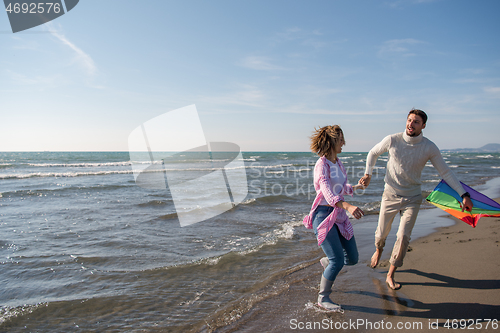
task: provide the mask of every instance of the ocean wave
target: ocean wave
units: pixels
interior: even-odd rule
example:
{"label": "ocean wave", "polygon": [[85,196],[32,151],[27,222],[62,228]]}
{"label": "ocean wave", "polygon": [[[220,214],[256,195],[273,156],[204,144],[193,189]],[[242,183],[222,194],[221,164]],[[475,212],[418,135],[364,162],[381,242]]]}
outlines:
{"label": "ocean wave", "polygon": [[34,312],[38,308],[47,306],[48,303],[43,302],[45,303],[40,303],[33,305],[26,305],[15,307],[11,307],[7,306],[5,307],[1,307],[0,320],[0,325],[9,320],[22,316],[28,315]]}
{"label": "ocean wave", "polygon": [[[23,165],[25,165],[37,167],[98,167],[121,166],[127,166],[131,165],[131,161],[125,161],[121,162],[93,162],[71,163],[27,163]],[[149,162],[143,162],[146,163],[151,163]]]}
{"label": "ocean wave", "polygon": [[188,163],[212,162],[219,162],[232,161],[232,159],[230,158],[220,158],[220,156],[212,156],[208,157],[210,153],[207,153],[203,155],[208,158],[192,158],[180,159],[177,157],[185,157],[185,155],[177,156],[166,156],[166,157],[161,160],[156,160],[155,162],[163,163],[162,162],[162,160],[166,164]]}
{"label": "ocean wave", "polygon": [[[376,202],[372,202],[366,203],[360,206],[361,205],[359,205],[365,214],[365,216],[368,215],[377,215],[379,214],[381,202],[379,201],[374,201]],[[357,221],[352,217],[351,218],[351,222],[354,223]],[[351,216],[353,215],[348,214]]]}
{"label": "ocean wave", "polygon": [[137,164],[163,164],[163,162],[162,161],[154,160],[155,161],[150,162],[152,161],[130,161],[131,166],[132,165]]}
{"label": "ocean wave", "polygon": [[264,204],[268,203],[281,202],[281,201],[290,199],[290,197],[286,195],[280,194],[282,195],[271,195],[255,198],[255,202],[253,203],[260,204]]}
{"label": "ocean wave", "polygon": [[72,177],[93,176],[97,176],[117,174],[131,174],[134,172],[131,170],[122,170],[120,171],[107,171],[85,172],[70,172],[48,173],[42,173],[42,172],[22,174],[12,174],[0,175],[0,179],[25,179],[30,178],[59,177]]}
{"label": "ocean wave", "polygon": [[162,220],[164,220],[177,219],[178,217],[176,212],[172,213],[171,213],[163,215],[159,217]]}
{"label": "ocean wave", "polygon": [[128,188],[135,187],[135,182],[133,182],[128,185],[107,185],[85,186],[64,186],[60,184],[56,185],[61,187],[50,189],[42,189],[44,188],[37,189],[21,190],[11,191],[7,191],[0,194],[0,198],[3,196],[7,198],[13,197],[17,197],[46,196],[47,194],[51,194],[55,195],[61,193],[75,191],[85,191],[90,192],[95,190],[99,191],[122,190]]}
{"label": "ocean wave", "polygon": [[302,226],[302,221],[296,220],[298,221],[288,221],[279,225],[271,231],[265,233],[258,238],[242,237],[237,236],[233,239],[229,239],[223,244],[225,249],[226,253],[210,257],[203,258],[189,264],[197,265],[204,264],[213,266],[218,264],[226,258],[235,254],[237,255],[244,256],[257,252],[265,246],[274,245],[281,240],[285,240],[294,239],[296,232],[295,233],[296,228]]}
{"label": "ocean wave", "polygon": [[283,170],[281,171],[271,171],[265,172],[268,174],[283,174],[286,172]]}
{"label": "ocean wave", "polygon": [[[299,172],[303,171],[312,170],[312,167],[307,167],[303,164],[287,164],[265,165],[255,165],[246,165],[231,167],[224,167],[225,170],[248,169],[252,170],[253,169],[276,169],[283,168],[288,172]],[[170,172],[193,171],[216,171],[222,169],[219,167],[209,167],[187,168],[168,168],[168,165],[165,165],[165,171]],[[299,166],[301,168],[294,169]],[[270,171],[265,173],[271,173]]]}
{"label": "ocean wave", "polygon": [[287,172],[299,172],[299,173],[303,171],[311,171],[314,169],[310,167],[311,168],[302,167],[301,168],[297,170],[298,169],[287,169]]}
{"label": "ocean wave", "polygon": [[15,166],[15,164],[9,163],[0,163],[0,169],[3,169],[13,167]]}
{"label": "ocean wave", "polygon": [[297,166],[299,165],[289,164],[279,164],[275,165],[250,165],[249,168],[260,169],[277,168],[286,167],[290,167]]}
{"label": "ocean wave", "polygon": [[169,205],[169,203],[164,201],[158,200],[153,200],[143,203],[141,203],[136,206],[140,207],[163,207],[167,205]]}
{"label": "ocean wave", "polygon": [[251,204],[256,202],[256,199],[255,198],[251,198],[251,199],[246,200],[240,203],[240,204],[245,205]]}

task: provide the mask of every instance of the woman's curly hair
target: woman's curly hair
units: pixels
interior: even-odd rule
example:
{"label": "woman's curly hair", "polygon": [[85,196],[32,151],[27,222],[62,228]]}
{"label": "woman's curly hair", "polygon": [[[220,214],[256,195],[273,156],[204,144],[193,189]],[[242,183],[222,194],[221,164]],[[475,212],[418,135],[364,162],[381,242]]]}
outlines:
{"label": "woman's curly hair", "polygon": [[319,155],[320,156],[324,156],[328,154],[333,147],[334,149],[341,139],[341,135],[343,135],[342,129],[337,125],[328,125],[315,130],[310,138],[311,138],[311,142],[310,147],[311,151]]}

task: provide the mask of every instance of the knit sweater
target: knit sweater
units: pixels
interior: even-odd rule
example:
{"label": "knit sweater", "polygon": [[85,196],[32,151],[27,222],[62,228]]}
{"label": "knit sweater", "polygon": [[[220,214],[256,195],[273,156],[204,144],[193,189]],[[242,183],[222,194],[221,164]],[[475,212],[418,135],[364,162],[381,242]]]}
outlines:
{"label": "knit sweater", "polygon": [[419,136],[411,137],[404,132],[387,136],[379,143],[372,148],[368,154],[367,159],[365,173],[371,175],[374,166],[378,157],[385,152],[389,152],[389,158],[387,163],[385,179],[385,189],[397,195],[409,197],[421,194],[421,173],[426,164],[429,160],[444,180],[460,195],[466,192],[463,188],[460,182],[445,162],[437,146],[431,141],[424,137],[422,133]]}

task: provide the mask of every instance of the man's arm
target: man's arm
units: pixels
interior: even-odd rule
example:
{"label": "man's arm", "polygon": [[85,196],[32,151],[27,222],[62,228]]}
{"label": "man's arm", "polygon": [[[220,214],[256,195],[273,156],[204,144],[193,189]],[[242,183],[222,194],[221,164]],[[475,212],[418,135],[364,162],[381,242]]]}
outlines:
{"label": "man's arm", "polygon": [[388,151],[390,146],[391,140],[391,136],[386,136],[383,140],[373,147],[369,152],[367,156],[366,166],[365,171],[365,175],[360,179],[358,183],[364,187],[366,187],[370,184],[372,172],[377,160],[380,155]]}
{"label": "man's arm", "polygon": [[470,198],[470,196],[465,190],[460,182],[456,176],[449,167],[444,160],[438,148],[434,145],[432,154],[430,160],[433,165],[441,176],[451,188],[453,188],[462,198],[462,211],[466,210],[471,211],[473,207],[473,204]]}

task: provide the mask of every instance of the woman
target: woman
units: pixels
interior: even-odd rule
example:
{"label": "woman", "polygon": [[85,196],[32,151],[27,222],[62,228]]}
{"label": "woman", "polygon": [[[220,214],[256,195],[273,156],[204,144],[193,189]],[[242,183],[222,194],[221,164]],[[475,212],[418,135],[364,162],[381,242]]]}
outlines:
{"label": "woman", "polygon": [[356,264],[358,260],[358,253],[352,226],[347,215],[346,210],[358,220],[365,214],[361,209],[344,201],[344,194],[352,195],[354,189],[365,188],[360,184],[353,186],[347,184],[347,177],[345,169],[337,155],[342,152],[342,147],[345,143],[342,129],[337,125],[333,126],[326,126],[316,130],[311,138],[311,150],[320,156],[314,168],[314,184],[317,194],[309,214],[304,219],[304,225],[308,228],[313,229],[317,237],[319,246],[321,246],[328,259],[324,258],[320,261],[325,268],[321,280],[318,301],[318,306],[331,311],[341,311],[341,307],[329,298],[335,278],[345,264],[350,265]]}

